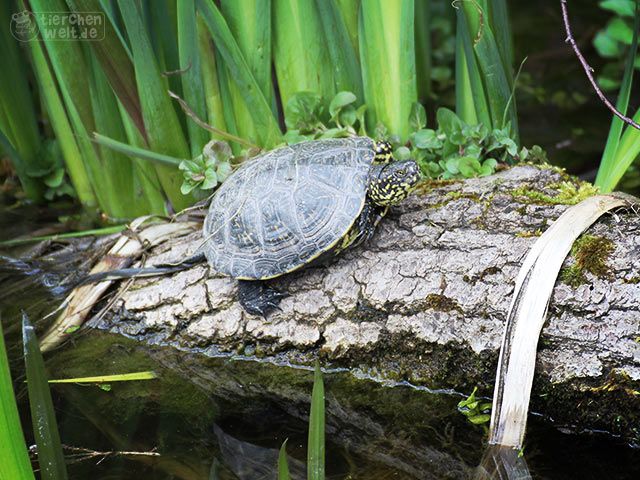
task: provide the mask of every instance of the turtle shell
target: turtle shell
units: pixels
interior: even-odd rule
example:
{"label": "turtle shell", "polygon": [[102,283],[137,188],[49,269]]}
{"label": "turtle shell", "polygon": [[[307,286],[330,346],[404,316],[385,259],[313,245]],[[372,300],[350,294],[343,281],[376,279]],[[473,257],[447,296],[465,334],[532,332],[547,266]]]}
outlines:
{"label": "turtle shell", "polygon": [[240,279],[266,279],[276,277],[300,268],[330,249],[346,235],[363,209],[367,191],[369,172],[375,156],[373,140],[365,136],[343,139],[330,139],[305,142],[277,149],[257,157],[241,166],[220,187],[212,200],[203,228],[205,254],[210,265],[218,272]]}

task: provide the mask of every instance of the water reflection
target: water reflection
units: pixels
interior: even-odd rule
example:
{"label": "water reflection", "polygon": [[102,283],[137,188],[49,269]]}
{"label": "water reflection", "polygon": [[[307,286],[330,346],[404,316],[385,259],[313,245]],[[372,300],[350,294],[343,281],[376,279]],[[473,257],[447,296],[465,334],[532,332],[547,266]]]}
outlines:
{"label": "water reflection", "polygon": [[[218,426],[214,424],[214,432],[217,438],[221,458],[225,466],[240,480],[270,480],[276,477],[279,451],[275,448],[269,448],[238,440],[225,432]],[[288,462],[290,475],[293,480],[303,480],[306,476],[306,467],[302,461],[289,457]],[[221,480],[220,477],[213,477]]]}
{"label": "water reflection", "polygon": [[481,463],[475,470],[473,480],[531,480],[532,478],[526,462],[524,458],[519,451],[508,447],[494,446],[489,446],[485,451]]}

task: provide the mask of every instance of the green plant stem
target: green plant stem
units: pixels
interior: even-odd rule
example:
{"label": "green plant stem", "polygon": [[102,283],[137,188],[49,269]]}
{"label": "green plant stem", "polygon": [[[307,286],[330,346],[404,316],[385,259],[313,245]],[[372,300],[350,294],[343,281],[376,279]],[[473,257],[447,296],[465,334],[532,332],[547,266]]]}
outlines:
{"label": "green plant stem", "polygon": [[22,429],[12,383],[2,326],[0,321],[0,479],[30,480],[34,478]]}

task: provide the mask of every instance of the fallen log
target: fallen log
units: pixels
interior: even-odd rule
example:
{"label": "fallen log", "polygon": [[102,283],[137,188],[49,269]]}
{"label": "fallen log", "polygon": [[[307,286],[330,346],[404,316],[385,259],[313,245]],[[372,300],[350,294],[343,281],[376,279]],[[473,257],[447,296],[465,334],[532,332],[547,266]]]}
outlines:
{"label": "fallen log", "polygon": [[[230,353],[274,359],[295,364],[309,364],[318,354],[332,366],[356,369],[374,377],[469,392],[476,385],[486,397],[491,393],[505,318],[520,264],[536,237],[568,207],[590,193],[590,187],[551,168],[519,166],[488,177],[459,182],[434,182],[391,211],[369,244],[349,252],[328,267],[313,268],[273,281],[274,286],[290,293],[268,320],[246,314],[235,300],[235,281],[217,275],[204,265],[167,277],[138,279],[125,290],[115,292],[118,298],[108,313],[93,320],[90,325],[149,342],[212,355]],[[602,218],[578,240],[557,281],[540,341],[531,407],[564,428],[605,430],[637,442],[640,436],[640,217],[633,211],[620,211]],[[199,231],[151,249],[145,265],[176,262],[195,252],[202,241]]]}

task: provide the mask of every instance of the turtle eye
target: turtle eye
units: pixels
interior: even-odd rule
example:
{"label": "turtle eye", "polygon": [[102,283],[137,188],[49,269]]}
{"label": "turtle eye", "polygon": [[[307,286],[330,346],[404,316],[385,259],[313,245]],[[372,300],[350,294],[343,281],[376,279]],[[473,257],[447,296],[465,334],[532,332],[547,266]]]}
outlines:
{"label": "turtle eye", "polygon": [[397,171],[398,175],[404,175],[406,174],[406,170],[405,169],[401,169]]}

